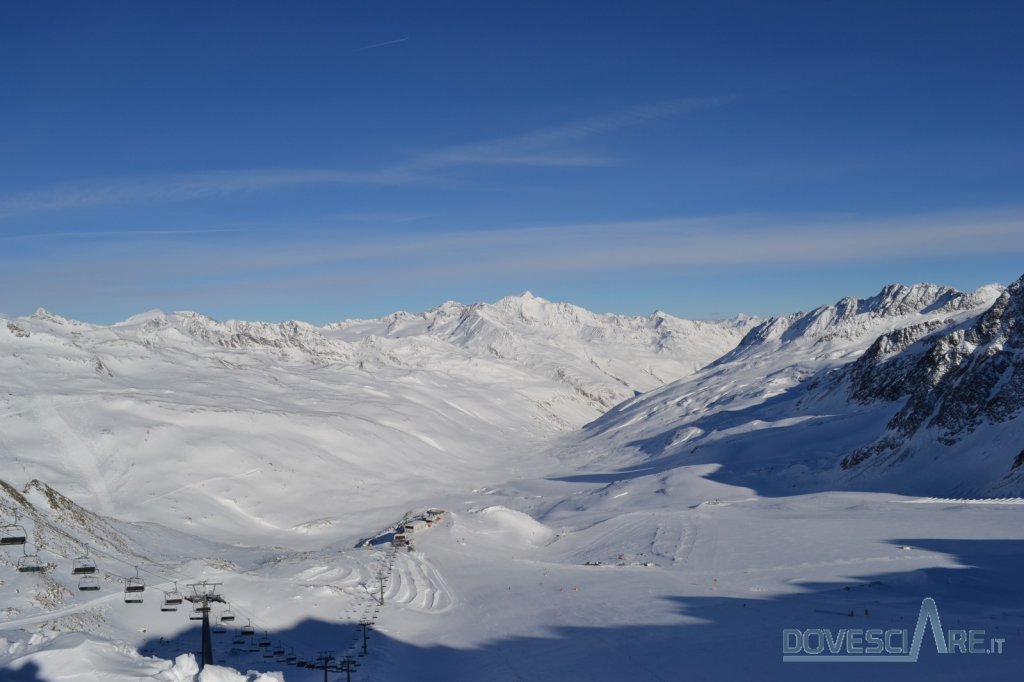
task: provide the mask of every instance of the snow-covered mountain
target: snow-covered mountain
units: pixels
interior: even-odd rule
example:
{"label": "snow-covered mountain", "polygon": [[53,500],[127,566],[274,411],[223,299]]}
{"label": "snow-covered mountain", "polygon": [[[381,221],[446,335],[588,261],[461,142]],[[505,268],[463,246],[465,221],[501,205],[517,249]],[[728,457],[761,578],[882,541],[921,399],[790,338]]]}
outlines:
{"label": "snow-covered mountain", "polygon": [[[517,464],[512,452],[538,450],[537,442],[590,421],[615,402],[688,373],[733,347],[751,321],[695,323],[658,313],[645,319],[595,313],[525,295],[490,304],[447,304],[418,316],[400,312],[382,320],[344,323],[321,328],[302,323],[220,322],[201,314],[148,312],[111,326],[82,324],[42,310],[28,318],[0,319],[0,370],[5,384],[0,403],[4,424],[0,460],[13,464],[14,482],[38,478],[91,508],[124,519],[164,522],[183,530],[204,518],[210,538],[264,537],[268,522],[282,535],[325,516],[321,498],[340,494],[371,509],[407,492],[398,482],[415,479],[423,495],[456,477],[485,478]],[[273,490],[297,495],[293,505],[267,504]]]}
{"label": "snow-covered mountain", "polygon": [[[877,295],[766,321],[690,322],[659,313],[647,317],[600,315],[526,294],[490,304],[445,304],[427,312],[326,325],[217,321],[200,314],[147,312],[110,327],[78,323],[47,312],[0,321],[0,534],[24,530],[27,543],[0,547],[0,680],[82,679],[195,682],[198,633],[187,608],[162,610],[166,595],[200,581],[214,581],[237,619],[213,638],[217,664],[198,681],[313,682],[324,672],[286,662],[288,652],[310,663],[320,651],[361,661],[355,680],[459,681],[677,679],[684,651],[686,676],[696,679],[818,680],[821,667],[782,664],[778,642],[784,627],[907,627],[926,595],[939,601],[945,618],[1007,636],[1007,656],[922,657],[921,664],[894,666],[903,680],[1006,679],[1019,669],[1022,649],[1009,646],[1024,623],[1019,585],[1022,499],[950,501],[898,496],[1021,494],[1021,289],[1020,282],[966,294],[934,285],[887,286]],[[412,533],[416,551],[396,551],[394,532],[431,507],[448,510],[431,528]],[[93,559],[98,590],[83,592],[73,561]],[[135,576],[145,580],[144,604],[126,603],[122,591]],[[864,666],[829,667],[835,682],[860,680]],[[368,656],[361,658],[361,622],[373,624]],[[18,565],[33,560],[41,571],[19,572]]]}
{"label": "snow-covered mountain", "polygon": [[991,459],[1004,464],[1006,481],[1024,482],[1024,449],[1023,430],[1012,422],[1024,408],[1024,277],[1005,290],[988,310],[976,318],[958,325],[943,325],[938,321],[910,327],[879,337],[847,372],[851,397],[861,404],[903,403],[886,425],[885,434],[842,459],[841,466],[853,470],[911,459],[915,453],[939,453],[948,458],[953,451],[963,469],[976,468],[978,460]]}
{"label": "snow-covered mountain", "polygon": [[450,302],[420,314],[399,312],[378,320],[349,320],[329,325],[324,329],[330,337],[356,343],[380,339],[432,342],[463,350],[474,357],[489,358],[534,372],[566,385],[602,411],[638,392],[649,390],[697,370],[731,349],[757,320],[742,316],[734,320],[709,322],[684,320],[659,311],[648,317],[597,314],[571,304],[550,302],[528,292],[490,304],[480,303],[469,305]]}
{"label": "snow-covered mountain", "polygon": [[1020,281],[1007,289],[992,285],[967,294],[929,284],[906,287],[891,284],[870,299],[848,299],[811,311],[768,320],[754,327],[736,348],[697,373],[615,407],[586,428],[585,447],[601,442],[601,459],[626,465],[652,461],[665,468],[712,461],[724,467],[718,477],[737,477],[762,490],[834,487],[963,494],[1019,492],[1024,481],[1012,467],[1020,451],[1019,413],[1024,402],[1018,371]]}

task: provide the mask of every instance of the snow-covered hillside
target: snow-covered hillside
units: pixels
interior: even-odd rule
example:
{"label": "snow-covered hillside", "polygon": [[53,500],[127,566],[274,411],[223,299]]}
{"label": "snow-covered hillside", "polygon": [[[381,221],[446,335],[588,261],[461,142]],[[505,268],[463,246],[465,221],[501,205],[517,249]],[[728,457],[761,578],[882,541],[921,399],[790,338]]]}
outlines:
{"label": "snow-covered hillside", "polygon": [[[280,540],[330,527],[330,533],[357,533],[333,500],[365,510],[407,502],[405,482],[411,479],[424,497],[454,479],[487,481],[522,469],[521,454],[537,452],[538,442],[592,420],[613,403],[691,372],[735,345],[749,321],[700,323],[658,314],[645,318],[597,315],[571,305],[550,303],[527,294],[490,305],[445,305],[421,315],[398,313],[380,321],[342,323],[322,329],[303,323],[219,322],[201,314],[149,312],[108,327],[74,322],[42,310],[26,319],[0,319],[0,373],[6,381],[0,404],[4,427],[0,455],[11,481],[42,480],[97,511],[123,519],[160,522],[184,531],[198,524],[210,538],[266,541],[268,532]],[[281,495],[292,496],[288,505],[273,499]]]}
{"label": "snow-covered hillside", "polygon": [[618,405],[586,428],[585,446],[601,453],[598,460],[630,466],[642,463],[668,469],[683,465],[713,462],[721,466],[717,479],[742,482],[764,492],[845,488],[956,495],[1020,494],[1024,484],[1016,461],[1024,434],[1018,418],[1024,399],[1021,388],[1019,315],[1022,281],[1006,289],[992,285],[968,294],[933,285],[889,286],[869,299],[845,299],[832,306],[765,321],[752,329],[737,347],[706,368],[675,383]]}
{"label": "snow-covered hillside", "polygon": [[[879,295],[771,320],[695,323],[658,313],[647,318],[599,315],[525,294],[490,304],[445,304],[428,312],[316,327],[301,323],[218,322],[200,314],[149,312],[108,327],[77,323],[43,311],[29,318],[0,318],[0,535],[27,539],[0,547],[0,680],[320,681],[325,672],[311,668],[322,654],[335,657],[329,679],[345,679],[338,660],[359,662],[351,679],[436,682],[608,680],[861,680],[864,665],[786,665],[780,641],[785,628],[911,628],[924,598],[935,599],[947,627],[982,629],[1006,643],[1002,656],[952,656],[924,648],[917,664],[872,668],[877,680],[1010,679],[1024,662],[1024,599],[1017,579],[1024,564],[1020,407],[1022,282],[965,294],[934,285],[886,286]],[[167,598],[205,580],[229,603],[213,607],[215,665],[196,676],[199,632],[187,602],[172,610]],[[395,535],[417,519],[407,536],[415,551],[402,547]],[[75,560],[95,563],[95,574],[74,574]],[[142,594],[123,592],[136,577],[146,582]],[[92,576],[97,590],[79,589]]]}

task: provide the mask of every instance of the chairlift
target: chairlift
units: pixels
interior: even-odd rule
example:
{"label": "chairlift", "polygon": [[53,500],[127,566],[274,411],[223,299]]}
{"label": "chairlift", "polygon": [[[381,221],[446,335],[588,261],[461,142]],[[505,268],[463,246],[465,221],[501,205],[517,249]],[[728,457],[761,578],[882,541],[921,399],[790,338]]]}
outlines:
{"label": "chairlift", "polygon": [[43,571],[43,565],[37,554],[28,554],[23,546],[24,556],[17,561],[17,571],[24,573],[37,573]]}
{"label": "chairlift", "polygon": [[250,637],[255,636],[255,630],[251,623],[251,619],[246,626],[241,627],[241,635]]}
{"label": "chairlift", "polygon": [[236,645],[240,645],[245,644],[245,639],[241,634],[237,634],[232,640],[232,644]]}
{"label": "chairlift", "polygon": [[286,652],[282,644],[279,641],[277,647],[273,651],[274,656],[284,656]]}
{"label": "chairlift", "polygon": [[19,525],[17,515],[15,512],[14,522],[10,524],[0,526],[0,546],[6,546],[25,545],[27,538],[27,534],[23,526]]}
{"label": "chairlift", "polygon": [[73,559],[73,564],[72,575],[94,574],[97,570],[95,562],[89,557],[88,546],[86,544],[84,555]]}
{"label": "chairlift", "polygon": [[177,612],[177,607],[183,603],[183,597],[178,591],[176,582],[175,584],[175,588],[171,591],[164,593],[164,598],[161,607],[161,612]]}
{"label": "chairlift", "polygon": [[190,613],[189,619],[196,621],[202,621],[204,617],[204,613],[202,609],[198,608],[193,608]]}
{"label": "chairlift", "polygon": [[81,591],[98,591],[100,588],[99,579],[94,575],[86,575],[79,579],[78,588]]}
{"label": "chairlift", "polygon": [[219,619],[221,623],[233,622],[235,620],[235,616],[233,612],[227,607],[221,614]]}
{"label": "chairlift", "polygon": [[269,647],[273,644],[269,638],[269,633],[265,632],[263,637],[258,641],[258,647],[263,648]]}
{"label": "chairlift", "polygon": [[145,586],[144,582],[138,575],[138,567],[136,567],[136,577],[132,578],[127,578],[124,593],[124,602],[128,604],[139,604],[143,603],[142,593],[144,592]]}
{"label": "chairlift", "polygon": [[127,578],[125,590],[126,593],[140,593],[145,591],[145,582],[138,574],[138,568],[136,565],[136,577]]}
{"label": "chairlift", "polygon": [[216,634],[224,634],[227,632],[227,628],[223,625],[218,623],[212,627],[212,632]]}

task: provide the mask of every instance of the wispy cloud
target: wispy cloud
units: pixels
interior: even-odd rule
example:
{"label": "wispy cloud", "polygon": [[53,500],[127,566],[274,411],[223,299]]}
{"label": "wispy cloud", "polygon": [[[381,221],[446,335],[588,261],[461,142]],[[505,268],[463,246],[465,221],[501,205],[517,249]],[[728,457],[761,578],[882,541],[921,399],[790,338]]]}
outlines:
{"label": "wispy cloud", "polygon": [[533,131],[524,134],[451,147],[418,155],[399,165],[399,168],[410,170],[434,169],[467,164],[488,165],[605,165],[609,161],[596,157],[573,154],[557,154],[547,151],[577,141],[723,104],[735,100],[735,96],[689,98],[637,106],[604,115],[581,119],[562,125]]}
{"label": "wispy cloud", "polygon": [[752,265],[793,273],[805,266],[858,267],[863,264],[917,262],[932,258],[983,258],[1024,253],[1024,207],[1010,209],[886,218],[816,216],[733,215],[610,222],[440,233],[381,229],[374,232],[288,234],[286,239],[249,242],[232,237],[196,245],[187,239],[169,239],[155,248],[151,238],[136,236],[106,242],[101,249],[84,250],[72,244],[0,270],[0,288],[13,300],[23,299],[62,310],[61,302],[99,300],[117,302],[129,310],[226,305],[253,305],[262,301],[335,300],[348,292],[374,290],[409,291],[411,287],[453,285],[474,290],[483,281],[605,281],[613,275],[627,288],[638,273],[689,271],[696,269],[732,274]]}
{"label": "wispy cloud", "polygon": [[462,167],[485,166],[513,168],[522,167],[594,167],[610,165],[609,159],[566,147],[572,143],[731,101],[734,97],[706,97],[685,99],[644,105],[522,134],[423,152],[383,167],[354,170],[334,169],[285,169],[241,170],[100,179],[69,183],[0,197],[0,219],[43,212],[129,205],[143,205],[190,201],[302,186],[367,184],[401,186],[465,187],[464,182],[446,176],[445,171]]}
{"label": "wispy cloud", "polygon": [[366,181],[363,175],[344,171],[317,169],[287,169],[278,170],[228,171],[82,181],[34,191],[0,197],[0,218],[46,211],[193,200],[270,189],[301,185]]}

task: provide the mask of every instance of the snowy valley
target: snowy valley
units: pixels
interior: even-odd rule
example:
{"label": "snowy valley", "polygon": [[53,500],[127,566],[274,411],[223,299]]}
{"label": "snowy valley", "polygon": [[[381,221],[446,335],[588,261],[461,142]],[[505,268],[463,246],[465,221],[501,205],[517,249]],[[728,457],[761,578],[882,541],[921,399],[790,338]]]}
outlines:
{"label": "snowy valley", "polygon": [[[935,285],[886,286],[881,293],[779,318],[696,322],[657,312],[645,318],[596,313],[524,293],[490,304],[446,303],[429,311],[329,324],[221,322],[197,313],[147,312],[110,326],[79,323],[42,310],[26,318],[0,317],[0,524],[5,538],[26,537],[0,548],[0,680],[193,680],[200,633],[187,601],[170,610],[167,597],[207,581],[228,601],[212,608],[214,662],[199,680],[321,680],[316,657],[331,655],[329,680],[720,680],[861,679],[865,662],[784,663],[784,630],[812,628],[914,629],[923,598],[935,599],[945,624],[1006,640],[999,655],[938,654],[929,634],[914,665],[867,664],[880,679],[1011,680],[1024,662],[1024,598],[1018,579],[1024,564],[1024,280],[965,293]],[[409,534],[412,548],[394,538],[429,509],[446,510]],[[141,604],[125,602],[133,578],[145,581]],[[95,564],[95,573],[73,574],[76,558]],[[83,577],[94,577],[98,590],[81,590]]]}

